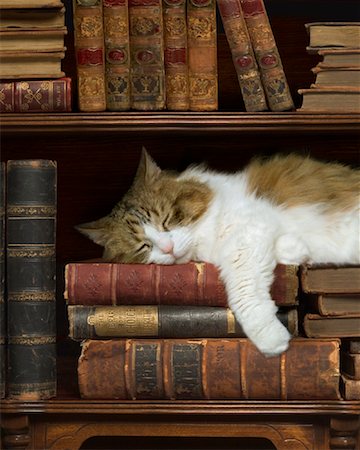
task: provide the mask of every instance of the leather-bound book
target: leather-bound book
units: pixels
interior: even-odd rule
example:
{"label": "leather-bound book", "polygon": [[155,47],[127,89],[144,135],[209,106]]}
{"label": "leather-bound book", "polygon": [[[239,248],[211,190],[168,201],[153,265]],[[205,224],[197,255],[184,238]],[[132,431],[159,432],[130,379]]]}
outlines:
{"label": "leather-bound book", "polygon": [[130,60],[129,37],[128,0],[103,0],[104,34],[105,43],[106,97],[106,101],[107,109],[111,111],[122,111],[130,109]]}
{"label": "leather-bound book", "polygon": [[[236,320],[231,310],[223,307],[176,306],[160,305],[162,306],[138,305],[132,306],[128,305],[116,306],[96,306],[68,305],[69,338],[79,341],[86,339],[99,339],[119,337],[154,337],[171,338],[214,337],[246,337],[241,326]],[[298,327],[297,310],[294,308],[276,312],[278,317],[292,335],[298,335]]]}
{"label": "leather-bound book", "polygon": [[4,113],[17,112],[25,113],[26,112],[42,112],[46,113],[51,112],[64,112],[71,111],[72,105],[72,98],[71,79],[67,77],[62,79],[50,80],[35,80],[0,82],[0,92],[2,95],[2,101],[0,104],[0,112]]}
{"label": "leather-bound book", "polygon": [[273,111],[284,111],[294,109],[294,105],[274,36],[263,0],[241,0],[241,4],[254,51],[259,67],[262,81],[269,107]]}
{"label": "leather-bound book", "polygon": [[0,67],[0,79],[7,80],[45,79],[52,78],[54,79],[64,77],[65,73],[61,69],[61,63],[65,56],[65,47],[64,51],[58,52],[19,51],[0,51],[0,58],[1,62]]}
{"label": "leather-bound book", "polygon": [[7,270],[8,342],[8,397],[24,401],[31,400],[46,399],[56,395],[56,319],[55,312],[56,270],[55,247],[56,199],[57,172],[56,162],[47,160],[8,160],[7,165],[7,252],[6,256]]}
{"label": "leather-bound book", "polygon": [[78,98],[78,106],[80,111],[89,112],[99,112],[106,110],[105,77],[105,67],[104,52],[105,50],[102,5],[102,0],[73,0],[74,43],[75,47],[77,76]]}
{"label": "leather-bound book", "polygon": [[187,37],[186,0],[163,0],[164,39],[164,56],[165,70],[166,92],[166,106],[168,110],[174,110],[185,111],[189,109],[189,85]]}
{"label": "leather-bound book", "polygon": [[340,266],[315,264],[313,265],[304,265],[300,266],[300,273],[301,287],[304,292],[309,293],[343,294],[360,294],[360,266]]}
{"label": "leather-bound book", "polygon": [[321,315],[322,316],[360,316],[360,294],[312,294],[312,295],[307,296],[311,298],[306,298],[306,303],[309,303],[311,307],[311,311]]}
{"label": "leather-bound book", "polygon": [[252,47],[250,38],[241,7],[240,0],[217,0],[219,10],[227,39],[231,52],[234,65],[237,75],[246,111],[264,111],[268,109],[264,90],[262,85],[260,73]]}
{"label": "leather-bound book", "polygon": [[[227,299],[224,287],[218,271],[214,265],[207,263],[193,263],[170,265],[144,264],[129,264],[87,261],[68,263],[65,268],[65,289],[64,296],[69,305],[150,305],[215,306],[227,307]],[[298,283],[297,266],[279,264],[275,269],[274,280],[271,290],[272,297],[278,306],[291,306],[297,304]]]}
{"label": "leather-bound book", "polygon": [[305,335],[310,338],[325,337],[332,337],[345,338],[360,337],[360,313],[356,316],[337,316],[333,317],[329,316],[322,316],[310,313],[305,314],[303,324]]}
{"label": "leather-bound book", "polygon": [[217,60],[217,38],[216,15],[216,0],[187,0],[187,18],[188,40],[189,89],[189,106],[191,111],[212,111],[218,109],[218,83]]}
{"label": "leather-bound book", "polygon": [[340,383],[340,387],[341,393],[344,399],[347,400],[360,400],[360,380],[354,379],[351,378],[344,374],[341,375]]}
{"label": "leather-bound book", "polygon": [[6,367],[6,329],[5,306],[5,163],[1,162],[0,165],[0,399],[5,397]]}
{"label": "leather-bound book", "polygon": [[144,111],[151,110],[161,110],[165,108],[165,80],[164,57],[163,25],[162,10],[162,0],[129,0],[129,26],[131,62],[130,66],[131,91],[130,89],[131,108]]}
{"label": "leather-bound book", "polygon": [[274,400],[340,400],[339,387],[340,372],[339,367],[339,340],[311,339],[294,338],[290,343],[289,349],[280,356],[268,358],[261,354],[248,339],[136,339],[90,340],[84,341],[78,364],[78,380],[81,397],[93,399],[229,399]]}

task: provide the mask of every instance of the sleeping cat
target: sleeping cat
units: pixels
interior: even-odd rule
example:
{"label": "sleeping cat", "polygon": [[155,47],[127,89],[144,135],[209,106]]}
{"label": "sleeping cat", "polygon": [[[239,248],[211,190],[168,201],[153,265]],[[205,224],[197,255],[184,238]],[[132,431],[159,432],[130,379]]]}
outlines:
{"label": "sleeping cat", "polygon": [[162,171],[143,148],[139,166],[132,186],[107,217],[76,227],[95,242],[104,246],[104,259],[112,261],[168,264],[185,263],[191,260],[211,262],[218,267],[226,288],[229,305],[246,334],[261,351],[268,356],[280,354],[287,349],[291,335],[276,317],[276,307],[269,293],[273,278],[273,271],[277,263],[290,264],[311,263],[360,264],[359,210],[360,171],[335,163],[326,163],[293,154],[285,156],[276,155],[268,160],[254,159],[241,172],[229,174],[212,171],[203,166],[192,166],[181,173]]}

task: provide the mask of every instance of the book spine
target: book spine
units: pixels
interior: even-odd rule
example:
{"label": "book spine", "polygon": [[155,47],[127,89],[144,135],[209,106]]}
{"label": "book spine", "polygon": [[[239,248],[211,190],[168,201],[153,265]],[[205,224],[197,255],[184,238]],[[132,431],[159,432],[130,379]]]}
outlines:
{"label": "book spine", "polygon": [[272,111],[282,111],[295,109],[290,91],[283,68],[281,60],[263,0],[241,0],[241,5],[253,48],[260,70],[263,86],[266,94],[268,105]]}
{"label": "book spine", "polygon": [[[102,0],[94,0],[90,3],[86,0],[73,0],[74,41],[75,49],[77,76],[78,98],[78,106],[80,111],[89,112],[99,112],[106,110],[105,78],[104,43],[104,34],[102,8]],[[92,6],[87,6],[91,3]]]}
{"label": "book spine", "polygon": [[111,111],[124,111],[130,109],[130,59],[129,36],[128,0],[103,0],[104,34],[105,43],[106,99],[107,109]]}
{"label": "book spine", "polygon": [[[245,337],[242,327],[236,320],[230,309],[219,307],[209,307],[159,306],[110,306],[106,307],[96,306],[78,306],[68,306],[69,332],[69,337],[74,340],[80,341],[84,339],[98,339],[118,337],[156,337],[169,338],[212,337]],[[289,330],[293,334],[297,334],[297,318],[296,309],[287,311],[279,311],[277,315],[279,319]]]}
{"label": "book spine", "polygon": [[[339,340],[323,340],[293,339],[287,352],[277,357],[267,358],[258,351],[248,339],[210,339],[113,339],[100,341],[88,340],[84,342],[78,365],[78,380],[81,397],[93,399],[99,398],[140,399],[245,399],[270,400],[336,400],[340,399],[339,388]],[[105,381],[110,379],[114,381],[114,385]],[[302,361],[307,361],[306,367]],[[107,387],[103,387],[104,381]]]}
{"label": "book spine", "polygon": [[166,93],[166,106],[168,110],[181,111],[185,111],[189,109],[189,86],[187,44],[186,2],[186,0],[163,0],[164,39],[164,57],[165,71]]}
{"label": "book spine", "polygon": [[9,160],[7,164],[7,259],[8,341],[8,396],[20,400],[33,400],[50,398],[56,395],[56,321],[55,312],[56,270],[55,247],[56,193],[56,162],[47,160]]}
{"label": "book spine", "polygon": [[241,7],[240,0],[217,0],[219,10],[227,39],[231,52],[234,65],[237,75],[246,111],[264,111],[268,109],[264,90],[262,85],[260,73],[252,47],[249,35]]}
{"label": "book spine", "polygon": [[187,0],[187,20],[188,42],[189,89],[190,111],[212,111],[218,109],[218,84],[217,61],[217,43],[216,14],[216,0]]}
{"label": "book spine", "polygon": [[161,110],[165,108],[165,79],[164,56],[162,0],[129,0],[129,25],[131,62],[130,67],[131,90],[130,88],[131,108],[138,110]]}
{"label": "book spine", "polygon": [[3,95],[3,99],[0,103],[0,112],[8,113],[9,112],[19,112],[23,113],[30,112],[67,112],[71,111],[71,79],[67,77],[62,79],[50,80],[34,80],[6,82],[0,82],[0,90]]}
{"label": "book spine", "polygon": [[[213,265],[206,263],[192,263],[180,265],[129,264],[93,263],[68,263],[65,268],[65,289],[64,296],[69,305],[119,305],[123,304],[136,305],[152,305],[156,304],[169,305],[198,306],[227,306],[227,296],[217,268]],[[275,269],[275,277],[271,289],[272,297],[278,306],[294,306],[297,300],[298,284],[297,270],[296,266],[279,265]]]}
{"label": "book spine", "polygon": [[5,398],[6,374],[6,327],[5,304],[5,163],[1,162],[0,167],[0,398]]}

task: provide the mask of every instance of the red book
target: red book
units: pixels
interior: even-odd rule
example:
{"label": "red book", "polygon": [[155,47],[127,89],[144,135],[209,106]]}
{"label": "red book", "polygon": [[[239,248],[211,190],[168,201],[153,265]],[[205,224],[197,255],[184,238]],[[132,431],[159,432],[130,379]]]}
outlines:
{"label": "red book", "polygon": [[53,80],[34,80],[24,81],[0,82],[0,92],[1,96],[0,105],[0,112],[4,113],[19,112],[23,113],[26,112],[36,113],[41,112],[67,112],[71,111],[71,79],[67,77]]}
{"label": "red book", "polygon": [[[140,305],[172,305],[227,306],[227,299],[224,287],[216,267],[208,263],[191,263],[179,265],[137,264],[127,264],[87,261],[68,263],[65,268],[65,291],[64,296],[68,303],[74,305],[119,305],[123,304]],[[272,288],[272,297],[279,306],[288,306],[296,304],[296,299],[298,287],[297,266],[278,265],[275,270],[275,278]]]}

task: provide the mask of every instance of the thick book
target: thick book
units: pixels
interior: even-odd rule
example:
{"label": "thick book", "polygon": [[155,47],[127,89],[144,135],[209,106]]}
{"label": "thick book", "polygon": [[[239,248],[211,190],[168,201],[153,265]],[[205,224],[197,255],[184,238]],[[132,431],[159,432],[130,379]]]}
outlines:
{"label": "thick book", "polygon": [[234,399],[271,400],[336,400],[340,398],[339,389],[339,340],[309,339],[294,338],[290,343],[289,349],[280,356],[267,358],[258,351],[249,339],[136,339],[90,340],[84,341],[78,364],[78,380],[81,397],[93,399]]}
{"label": "thick book", "polygon": [[360,312],[357,317],[349,316],[343,316],[329,317],[321,316],[317,314],[307,313],[304,317],[303,325],[304,331],[306,336],[312,338],[324,337],[329,338],[334,337],[343,338],[360,337]]}
{"label": "thick book", "polygon": [[307,293],[345,294],[360,294],[360,266],[351,265],[347,266],[323,265],[319,264],[309,265],[300,265],[299,271],[302,290]]}
{"label": "thick book", "polygon": [[100,112],[106,110],[105,75],[105,58],[104,54],[105,50],[102,1],[98,0],[91,2],[84,0],[73,0],[74,41],[76,62],[77,78],[78,102],[79,110],[85,112]]}
{"label": "thick book", "polygon": [[161,110],[165,108],[165,78],[164,55],[163,21],[162,12],[162,0],[129,0],[129,13],[130,59],[130,77],[131,81],[130,98],[131,109],[148,111],[155,110]]}
{"label": "thick book", "polygon": [[353,379],[348,377],[344,374],[341,374],[340,383],[340,391],[345,401],[346,400],[360,400],[360,380]]}
{"label": "thick book", "polygon": [[113,111],[122,111],[130,109],[130,59],[129,34],[128,0],[103,0],[103,6],[104,31],[105,51],[105,71],[106,93],[106,105],[108,110]]}
{"label": "thick book", "polygon": [[313,22],[304,24],[309,37],[309,47],[328,47],[359,48],[360,36],[360,22]]}
{"label": "thick book", "polygon": [[36,30],[10,29],[12,28],[2,29],[0,27],[0,51],[31,51],[54,52],[59,52],[64,51],[64,37],[67,33],[67,28],[65,27],[55,29],[51,28]]}
{"label": "thick book", "polygon": [[312,294],[309,299],[306,299],[306,303],[310,302],[311,310],[323,316],[355,316],[355,317],[360,315],[360,294]]}
{"label": "thick book", "polygon": [[0,103],[0,112],[5,113],[19,112],[23,113],[27,112],[31,113],[45,112],[43,113],[54,112],[69,112],[72,108],[72,98],[71,79],[68,77],[54,80],[31,80],[0,82],[0,92],[2,96],[2,100]]}
{"label": "thick book", "polygon": [[187,0],[187,16],[188,50],[189,82],[189,109],[192,111],[213,111],[218,109],[218,81],[217,58],[217,37],[216,14],[216,0]]}
{"label": "thick book", "polygon": [[318,55],[322,57],[322,63],[329,67],[349,67],[360,66],[360,49],[343,49],[321,49],[317,51]]}
{"label": "thick book", "polygon": [[10,28],[15,29],[13,28],[34,29],[61,28],[65,26],[65,7],[50,9],[52,8],[14,8],[9,9],[5,8],[1,9],[1,16],[0,27],[1,29]]}
{"label": "thick book", "polygon": [[345,86],[360,87],[360,64],[358,67],[336,68],[320,63],[311,69],[312,73],[315,75],[315,79],[314,84],[316,88],[323,86]]}
{"label": "thick book", "polygon": [[187,35],[186,0],[163,0],[164,40],[164,54],[165,74],[166,96],[166,107],[168,110],[181,111],[185,111],[189,109],[189,83],[188,60]]}
{"label": "thick book", "polygon": [[341,358],[341,372],[347,376],[348,377],[352,379],[360,380],[360,353],[351,353],[348,351],[342,351]]}
{"label": "thick book", "polygon": [[0,0],[0,9],[24,9],[45,8],[62,8],[63,4],[62,0]]}
{"label": "thick book", "polygon": [[[208,263],[192,263],[173,265],[141,264],[128,264],[86,261],[68,263],[65,268],[65,287],[64,296],[69,305],[127,305],[149,305],[216,306],[227,307],[227,296],[217,268],[213,265]],[[297,304],[298,283],[297,266],[279,264],[275,269],[271,293],[272,297],[278,306],[292,306]]]}
{"label": "thick book", "polygon": [[7,251],[6,255],[7,275],[8,345],[8,397],[25,401],[51,398],[56,395],[56,267],[55,249],[56,195],[57,177],[56,162],[48,160],[8,160],[7,165],[7,224]]}
{"label": "thick book", "polygon": [[[74,340],[114,338],[121,337],[146,337],[179,338],[222,337],[246,337],[240,324],[236,321],[235,317],[230,309],[221,307],[193,306],[173,306],[165,305],[157,306],[147,305],[97,306],[68,305],[69,337]],[[277,317],[287,328],[293,336],[298,335],[298,325],[297,310],[293,308],[277,312]]]}
{"label": "thick book", "polygon": [[253,48],[260,70],[262,82],[266,95],[269,108],[273,111],[284,111],[294,109],[294,105],[278,49],[263,0],[241,0],[241,4],[243,11],[245,20],[251,40]]}
{"label": "thick book", "polygon": [[64,51],[58,52],[46,52],[24,51],[0,51],[0,58],[1,62],[0,67],[0,79],[16,79],[20,80],[24,79],[43,78],[41,79],[52,78],[60,78],[65,76],[65,74],[61,69],[61,63],[65,56],[65,48]]}
{"label": "thick book", "polygon": [[6,369],[6,327],[5,304],[5,163],[1,161],[0,166],[0,398],[5,398]]}
{"label": "thick book", "polygon": [[240,0],[217,0],[219,10],[226,36],[231,52],[233,61],[246,111],[266,111],[268,108],[259,70],[253,50],[250,38],[242,11]]}
{"label": "thick book", "polygon": [[315,85],[311,85],[309,89],[299,89],[298,92],[302,97],[302,104],[298,111],[303,112],[343,113],[360,113],[360,87],[332,86],[323,87],[315,89]]}

